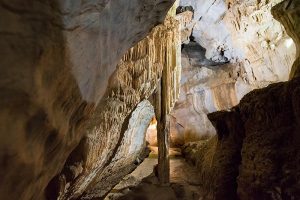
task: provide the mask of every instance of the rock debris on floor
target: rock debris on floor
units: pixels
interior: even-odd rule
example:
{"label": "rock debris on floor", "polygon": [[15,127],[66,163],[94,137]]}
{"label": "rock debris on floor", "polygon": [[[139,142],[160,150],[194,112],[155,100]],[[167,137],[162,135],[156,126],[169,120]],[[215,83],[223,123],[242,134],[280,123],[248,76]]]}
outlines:
{"label": "rock debris on floor", "polygon": [[132,173],[123,178],[123,179],[119,184],[114,187],[106,197],[105,200],[174,200],[195,200],[204,199],[203,192],[201,187],[201,183],[197,173],[197,169],[187,163],[184,159],[178,152],[178,150],[171,149],[170,154],[170,184],[163,186],[159,184],[158,178],[154,174],[153,170],[157,162],[156,154],[152,152],[149,157],[144,160]]}

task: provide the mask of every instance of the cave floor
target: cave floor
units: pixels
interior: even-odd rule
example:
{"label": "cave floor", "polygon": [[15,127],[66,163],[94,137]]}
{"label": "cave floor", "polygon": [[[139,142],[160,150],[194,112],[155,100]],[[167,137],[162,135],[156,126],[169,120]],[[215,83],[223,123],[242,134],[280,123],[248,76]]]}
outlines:
{"label": "cave floor", "polygon": [[156,153],[152,151],[149,157],[144,160],[132,173],[128,175],[117,185],[116,185],[106,197],[105,200],[151,200],[195,200],[204,199],[203,193],[204,194],[203,190],[201,186],[200,178],[198,176],[197,169],[186,162],[184,158],[180,155],[176,149],[170,151],[170,184],[163,186],[160,185],[157,178],[153,172],[154,167],[157,163]]}

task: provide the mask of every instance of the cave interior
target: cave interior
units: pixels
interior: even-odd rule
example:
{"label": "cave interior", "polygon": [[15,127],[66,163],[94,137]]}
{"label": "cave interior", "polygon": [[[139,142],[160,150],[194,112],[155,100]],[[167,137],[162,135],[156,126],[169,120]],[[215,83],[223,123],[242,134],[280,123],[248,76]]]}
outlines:
{"label": "cave interior", "polygon": [[300,200],[300,0],[86,0],[0,0],[0,200],[238,200]]}

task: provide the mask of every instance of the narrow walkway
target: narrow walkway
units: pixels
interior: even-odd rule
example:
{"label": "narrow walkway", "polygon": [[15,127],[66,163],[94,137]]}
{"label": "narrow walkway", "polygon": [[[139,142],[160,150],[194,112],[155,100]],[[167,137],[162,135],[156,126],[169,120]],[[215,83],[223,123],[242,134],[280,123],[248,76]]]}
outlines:
{"label": "narrow walkway", "polygon": [[197,169],[185,162],[178,151],[171,150],[170,161],[170,184],[166,186],[160,186],[158,180],[153,171],[154,167],[157,163],[157,155],[154,153],[150,154],[149,158],[146,158],[132,173],[128,175],[117,185],[113,189],[106,197],[105,200],[174,200],[196,200],[203,199],[201,195],[202,191],[199,177],[198,176]]}

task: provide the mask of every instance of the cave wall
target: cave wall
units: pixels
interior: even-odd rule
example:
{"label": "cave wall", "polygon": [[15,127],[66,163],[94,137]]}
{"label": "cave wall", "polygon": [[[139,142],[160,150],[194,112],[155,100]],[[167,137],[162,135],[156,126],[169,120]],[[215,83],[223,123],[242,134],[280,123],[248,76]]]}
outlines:
{"label": "cave wall", "polygon": [[[97,132],[98,124],[94,128],[92,122],[97,117],[101,119],[106,116],[96,116],[101,106],[108,105],[102,110],[118,112],[118,107],[122,112],[122,106],[115,106],[116,101],[108,102],[104,97],[107,92],[108,83],[118,63],[126,51],[149,33],[154,26],[162,22],[168,10],[174,1],[161,1],[119,0],[115,1],[105,0],[82,1],[76,0],[34,1],[30,0],[26,1],[14,0],[15,1],[0,0],[0,53],[1,57],[0,62],[1,69],[0,78],[0,134],[1,140],[0,151],[1,163],[0,199],[45,199],[45,190],[47,186],[46,196],[50,199],[59,192],[64,191],[65,187],[59,187],[68,181],[56,175],[63,170],[64,165],[70,163],[75,164],[67,177],[71,180],[83,172],[86,173],[95,168],[91,163],[92,159],[88,159],[84,166],[80,166],[80,160],[89,158],[93,153],[105,162],[105,154],[98,149],[99,145],[108,148],[105,140],[96,141],[92,136],[84,136],[90,132]],[[78,194],[87,186],[83,183],[80,188],[65,192],[71,195]],[[87,142],[93,142],[97,144],[92,148],[85,148]],[[109,123],[116,123],[117,118],[109,119]],[[125,91],[126,96],[131,97],[131,91]],[[118,138],[112,138],[111,148]],[[140,100],[132,97],[136,104]],[[148,89],[155,86],[150,87],[140,86]]]}
{"label": "cave wall", "polygon": [[219,110],[226,110],[237,104],[246,91],[252,90],[255,87],[245,84],[241,76],[243,69],[240,65],[232,64],[228,64],[213,66],[208,65],[212,63],[204,57],[205,50],[201,46],[195,43],[191,43],[183,47],[182,54],[182,74],[180,96],[171,114],[174,118],[175,124],[184,128],[178,129],[178,139],[181,134],[184,138],[184,142],[196,141],[210,137],[216,134],[215,130],[211,123],[207,117],[207,114]]}
{"label": "cave wall", "polygon": [[[187,159],[197,165],[205,187],[207,191],[208,199],[241,199],[245,200],[264,199],[300,199],[299,187],[300,173],[299,167],[300,155],[300,120],[299,116],[300,110],[300,80],[296,72],[299,70],[298,57],[294,64],[295,69],[291,73],[291,80],[285,82],[275,83],[261,89],[257,89],[244,96],[238,105],[227,111],[221,111],[208,114],[208,117],[213,124],[217,131],[217,135],[213,138],[208,140],[187,144],[183,151]],[[292,37],[298,37],[294,42],[299,42],[298,27],[291,25],[289,19],[293,19],[294,24],[298,24],[300,4],[298,0],[289,0],[276,5],[272,10],[273,14],[280,20]]]}
{"label": "cave wall", "polygon": [[[299,28],[300,19],[298,2],[296,1],[284,1],[284,2],[273,8],[272,11],[274,18],[281,22],[284,26],[286,30],[289,35],[294,41],[296,45],[296,60],[293,65],[292,68],[289,78],[298,77],[300,74],[300,44],[300,36],[299,38],[300,32],[300,26]],[[286,13],[287,14],[282,14],[282,13]]]}
{"label": "cave wall", "polygon": [[248,78],[250,82],[260,81],[261,82],[270,82],[288,80],[288,76],[295,57],[295,45],[279,22],[275,20],[271,14],[271,7],[272,7],[283,0],[259,1],[255,0],[239,1],[212,0],[200,1],[180,0],[180,6],[192,6],[194,11],[194,19],[193,36],[196,42],[206,49],[206,57],[217,62],[242,62],[248,74]]}
{"label": "cave wall", "polygon": [[[124,122],[120,133],[124,135],[121,141],[118,145],[117,149],[108,165],[99,173],[93,182],[92,186],[87,189],[81,199],[93,199],[98,197],[102,197],[125,176],[131,172],[142,162],[144,158],[148,156],[149,151],[146,146],[145,134],[153,116],[154,116],[154,109],[152,105],[149,101],[145,100],[139,103],[132,113],[128,117],[130,122]],[[125,130],[125,133],[122,132]]]}
{"label": "cave wall", "polygon": [[[115,72],[110,78],[108,87],[106,93],[101,101],[96,108],[86,127],[86,137],[82,138],[82,143],[74,150],[74,154],[70,155],[65,165],[64,169],[58,177],[64,180],[57,183],[62,188],[60,192],[60,198],[65,199],[70,197],[77,198],[81,195],[83,199],[89,199],[101,197],[107,192],[124,176],[133,169],[134,159],[122,159],[125,157],[130,157],[134,158],[139,156],[140,149],[134,146],[135,142],[140,138],[134,138],[126,148],[132,148],[133,152],[121,150],[125,147],[121,144],[126,143],[126,131],[135,121],[129,118],[135,108],[142,100],[147,99],[154,93],[157,86],[162,75],[162,70],[168,70],[172,78],[170,85],[172,89],[169,92],[169,100],[175,102],[178,91],[181,70],[176,57],[180,43],[179,24],[175,18],[168,16],[163,24],[155,27],[148,36],[132,48],[128,50],[119,63]],[[82,168],[81,172],[76,175],[70,169]],[[139,124],[144,136],[146,131],[143,123]],[[148,117],[152,118],[154,114],[140,112],[138,113],[149,115]],[[110,176],[113,171],[116,176]],[[127,166],[127,170],[121,170]],[[135,131],[139,131],[137,126]],[[83,156],[78,158],[78,154]]]}
{"label": "cave wall", "polygon": [[283,0],[262,1],[250,0],[248,1],[229,1],[228,5],[230,12],[225,16],[224,21],[228,25],[234,45],[242,50],[244,57],[242,61],[244,65],[248,80],[251,84],[255,84],[255,82],[263,87],[273,82],[285,81],[288,80],[289,75],[296,56],[296,51],[295,44],[288,34],[285,28],[275,19],[271,13],[271,8]]}
{"label": "cave wall", "polygon": [[[226,1],[222,0],[212,1],[197,1],[181,0],[178,17],[181,23],[183,48],[182,51],[182,69],[181,92],[179,100],[176,104],[172,114],[175,117],[174,124],[183,126],[183,129],[177,130],[177,136],[184,136],[184,142],[195,141],[212,136],[216,133],[211,123],[208,119],[206,115],[211,112],[228,109],[238,104],[244,95],[256,88],[262,88],[272,83],[282,81],[288,80],[289,76],[295,57],[296,52],[293,40],[288,35],[286,30],[279,22],[275,20],[271,14],[271,7],[281,1],[258,1],[254,0],[240,1]],[[290,26],[296,27],[295,21],[289,21]],[[297,18],[296,13],[295,16],[287,18],[287,20],[293,20]],[[193,35],[189,39],[189,33]],[[289,34],[294,38],[293,34]]]}

